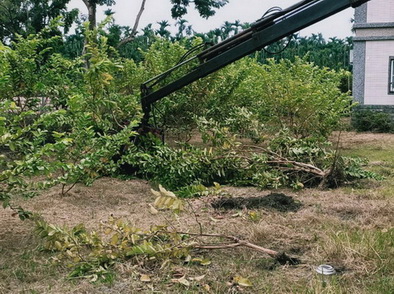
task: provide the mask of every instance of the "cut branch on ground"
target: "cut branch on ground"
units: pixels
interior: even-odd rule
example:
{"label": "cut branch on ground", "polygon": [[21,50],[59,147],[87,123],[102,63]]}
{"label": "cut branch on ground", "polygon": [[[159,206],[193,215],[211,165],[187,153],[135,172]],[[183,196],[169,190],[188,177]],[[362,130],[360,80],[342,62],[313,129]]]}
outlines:
{"label": "cut branch on ground", "polygon": [[300,263],[299,259],[291,257],[284,253],[279,252],[274,250],[262,247],[245,240],[240,239],[234,236],[231,236],[219,234],[202,234],[186,233],[178,232],[178,234],[187,234],[196,237],[203,237],[218,238],[227,239],[233,241],[232,243],[203,244],[197,244],[192,246],[192,248],[197,249],[205,249],[209,250],[222,249],[230,249],[238,247],[247,247],[259,252],[266,254],[270,256],[276,260],[281,264],[286,264],[295,265]]}

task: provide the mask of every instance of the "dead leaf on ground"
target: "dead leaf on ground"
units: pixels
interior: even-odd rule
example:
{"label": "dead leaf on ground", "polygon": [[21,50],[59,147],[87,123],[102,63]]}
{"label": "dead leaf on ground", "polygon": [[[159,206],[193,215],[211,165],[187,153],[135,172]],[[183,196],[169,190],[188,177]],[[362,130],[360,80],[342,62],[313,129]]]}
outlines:
{"label": "dead leaf on ground", "polygon": [[200,275],[202,276],[192,277],[188,278],[189,280],[194,281],[200,281],[207,275]]}
{"label": "dead leaf on ground", "polygon": [[153,205],[149,204],[149,212],[153,215],[155,215],[159,213],[159,212]]}
{"label": "dead leaf on ground", "polygon": [[221,220],[211,217],[208,218],[215,223],[219,222]]}
{"label": "dead leaf on ground", "polygon": [[175,283],[179,283],[183,285],[188,287],[189,285],[190,287],[190,283],[185,277],[184,275],[183,277],[182,277],[178,279],[172,279],[171,282]]}
{"label": "dead leaf on ground", "polygon": [[183,269],[178,269],[174,270],[174,271],[172,275],[174,278],[180,278],[185,276],[185,273],[181,270]]}
{"label": "dead leaf on ground", "polygon": [[231,215],[231,217],[235,218],[239,217],[243,217],[244,214],[242,212],[238,212],[236,213]]}
{"label": "dead leaf on ground", "polygon": [[151,280],[150,276],[145,274],[141,274],[140,279],[140,281],[145,282],[151,282]]}
{"label": "dead leaf on ground", "polygon": [[208,284],[204,284],[203,287],[205,291],[210,292],[211,292],[211,289],[209,285]]}

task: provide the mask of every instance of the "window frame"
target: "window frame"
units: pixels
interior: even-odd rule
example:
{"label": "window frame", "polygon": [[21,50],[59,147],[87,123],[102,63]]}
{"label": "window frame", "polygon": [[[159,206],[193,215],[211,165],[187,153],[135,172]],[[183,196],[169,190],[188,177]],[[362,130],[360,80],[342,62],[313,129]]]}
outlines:
{"label": "window frame", "polygon": [[394,95],[394,56],[390,56],[389,59],[389,64],[388,81],[388,94],[393,95]]}

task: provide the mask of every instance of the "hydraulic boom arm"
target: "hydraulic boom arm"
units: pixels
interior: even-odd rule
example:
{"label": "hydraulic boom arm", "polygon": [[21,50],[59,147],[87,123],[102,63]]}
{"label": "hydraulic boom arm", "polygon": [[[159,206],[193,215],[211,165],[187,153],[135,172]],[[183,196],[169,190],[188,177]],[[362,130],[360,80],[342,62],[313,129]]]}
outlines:
{"label": "hydraulic boom arm", "polygon": [[[166,72],[148,81],[141,85],[141,102],[144,115],[142,121],[142,125],[148,125],[152,104],[159,100],[191,83],[212,73],[239,59],[263,48],[277,41],[317,22],[350,7],[356,7],[370,0],[304,0],[288,8],[262,18],[253,23],[250,28],[224,41],[205,50],[199,54],[183,62]],[[197,58],[200,64],[187,74],[176,80],[154,91],[150,84],[167,76],[174,70]]]}

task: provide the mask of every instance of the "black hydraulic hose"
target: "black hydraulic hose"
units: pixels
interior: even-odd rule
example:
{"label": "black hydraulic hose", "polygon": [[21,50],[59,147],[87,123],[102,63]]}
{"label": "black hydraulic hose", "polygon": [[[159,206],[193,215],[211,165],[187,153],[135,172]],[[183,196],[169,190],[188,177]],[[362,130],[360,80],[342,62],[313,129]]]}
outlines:
{"label": "black hydraulic hose", "polygon": [[196,58],[196,56],[186,59],[189,56],[194,52],[201,48],[207,46],[205,45],[207,44],[203,43],[193,47],[183,55],[180,59],[175,65],[175,66],[163,73],[152,78],[141,85],[141,87],[147,88],[145,89],[151,88],[163,80],[168,76],[175,70],[180,67],[188,63],[194,59]]}

